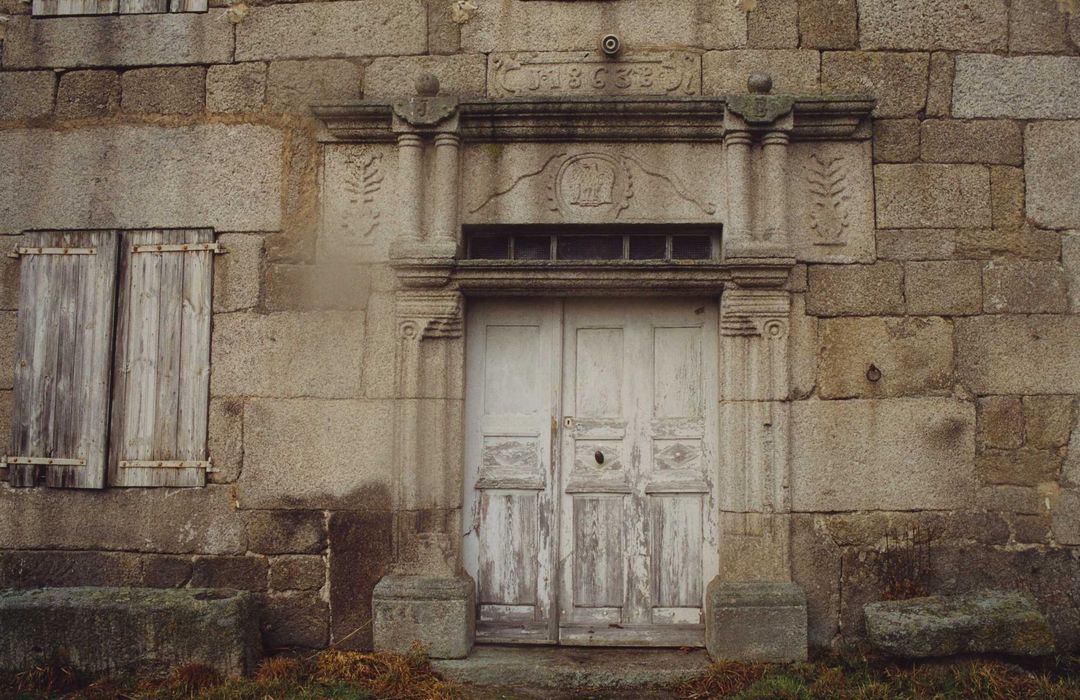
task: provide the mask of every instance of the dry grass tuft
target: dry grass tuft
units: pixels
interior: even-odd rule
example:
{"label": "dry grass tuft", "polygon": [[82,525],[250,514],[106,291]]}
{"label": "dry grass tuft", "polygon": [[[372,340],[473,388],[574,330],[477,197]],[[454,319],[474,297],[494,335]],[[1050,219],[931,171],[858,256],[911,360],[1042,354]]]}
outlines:
{"label": "dry grass tuft", "polygon": [[754,664],[735,662],[716,662],[711,665],[703,675],[680,686],[679,693],[690,699],[725,697],[743,692],[762,679],[770,667],[764,664]]}
{"label": "dry grass tuft", "polygon": [[331,650],[320,653],[316,658],[315,679],[324,682],[344,681],[354,684],[380,698],[391,700],[452,700],[463,697],[461,686],[445,681],[433,670],[424,649],[415,642],[409,654],[349,652]]}
{"label": "dry grass tuft", "polygon": [[259,665],[253,676],[254,681],[261,683],[298,683],[310,677],[311,668],[298,658],[279,656],[264,659]]}
{"label": "dry grass tuft", "polygon": [[223,684],[224,680],[219,672],[214,668],[201,664],[188,664],[174,669],[165,683],[165,687],[191,697],[196,697]]}
{"label": "dry grass tuft", "polygon": [[75,669],[60,662],[38,665],[14,675],[15,690],[20,693],[62,694],[75,691],[83,685],[83,678]]}

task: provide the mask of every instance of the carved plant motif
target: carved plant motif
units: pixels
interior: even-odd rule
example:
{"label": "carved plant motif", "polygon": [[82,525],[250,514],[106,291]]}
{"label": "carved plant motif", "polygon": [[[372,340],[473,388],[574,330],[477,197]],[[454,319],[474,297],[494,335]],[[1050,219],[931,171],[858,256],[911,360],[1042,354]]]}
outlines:
{"label": "carved plant motif", "polygon": [[382,154],[349,154],[346,158],[347,169],[343,188],[348,195],[347,214],[343,216],[339,223],[347,243],[351,245],[366,245],[371,243],[371,237],[380,222],[381,211],[377,205],[376,196],[381,188],[384,177],[382,166]]}
{"label": "carved plant motif", "polygon": [[812,198],[810,213],[810,224],[815,245],[844,245],[849,218],[847,173],[844,161],[840,156],[830,158],[812,154],[805,169],[807,186]]}

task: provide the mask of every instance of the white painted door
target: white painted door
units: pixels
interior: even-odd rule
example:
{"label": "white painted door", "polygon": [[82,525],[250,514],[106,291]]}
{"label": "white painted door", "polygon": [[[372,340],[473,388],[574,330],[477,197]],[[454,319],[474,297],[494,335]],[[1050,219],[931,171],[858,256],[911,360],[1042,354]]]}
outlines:
{"label": "white painted door", "polygon": [[474,302],[469,309],[467,349],[467,506],[472,516],[465,543],[466,562],[478,583],[479,639],[603,645],[702,645],[704,584],[717,570],[715,499],[712,487],[716,461],[716,302],[707,300],[616,300]]}

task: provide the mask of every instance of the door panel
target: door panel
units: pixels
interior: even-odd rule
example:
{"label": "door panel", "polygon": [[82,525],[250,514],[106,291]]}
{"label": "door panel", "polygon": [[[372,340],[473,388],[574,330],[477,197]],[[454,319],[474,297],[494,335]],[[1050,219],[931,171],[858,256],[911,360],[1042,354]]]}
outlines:
{"label": "door panel", "polygon": [[466,566],[476,579],[478,608],[477,634],[480,639],[553,643],[556,638],[554,575],[555,553],[554,464],[552,458],[552,408],[556,402],[559,331],[556,303],[503,301],[471,305],[468,313],[467,366],[466,510],[469,522],[463,549]]}
{"label": "door panel", "polygon": [[470,518],[465,540],[465,562],[478,584],[478,638],[482,640],[605,645],[702,645],[704,584],[717,570],[716,500],[713,487],[717,448],[716,300],[619,300],[482,301],[469,304],[467,343],[467,464],[466,505]]}

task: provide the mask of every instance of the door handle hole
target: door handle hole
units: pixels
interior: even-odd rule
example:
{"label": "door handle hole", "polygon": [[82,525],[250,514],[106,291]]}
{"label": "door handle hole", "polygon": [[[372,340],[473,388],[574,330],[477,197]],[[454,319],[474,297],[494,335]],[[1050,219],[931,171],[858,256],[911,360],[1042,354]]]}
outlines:
{"label": "door handle hole", "polygon": [[603,453],[599,450],[597,450],[594,455],[595,460],[599,464],[603,464],[605,459]]}

